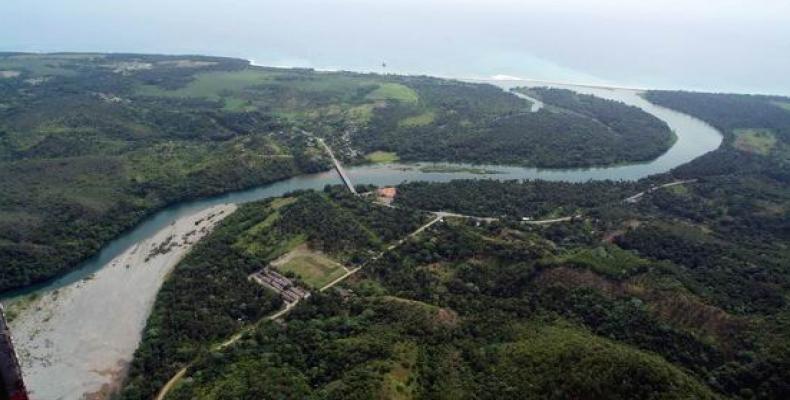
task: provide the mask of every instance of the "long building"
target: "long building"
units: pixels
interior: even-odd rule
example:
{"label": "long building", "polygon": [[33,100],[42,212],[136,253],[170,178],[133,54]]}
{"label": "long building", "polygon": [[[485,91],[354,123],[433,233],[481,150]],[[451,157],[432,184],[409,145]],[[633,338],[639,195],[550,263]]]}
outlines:
{"label": "long building", "polygon": [[275,291],[288,303],[293,303],[303,298],[306,298],[310,296],[310,292],[294,284],[294,282],[269,268],[264,268],[250,275],[250,279]]}

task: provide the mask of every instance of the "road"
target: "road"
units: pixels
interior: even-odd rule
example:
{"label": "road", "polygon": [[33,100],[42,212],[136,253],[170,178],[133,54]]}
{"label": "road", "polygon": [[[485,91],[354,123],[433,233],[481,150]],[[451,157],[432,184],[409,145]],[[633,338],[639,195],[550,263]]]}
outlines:
{"label": "road", "polygon": [[[292,303],[286,303],[286,306],[277,312],[262,319],[250,326],[244,328],[232,336],[227,340],[215,346],[212,350],[216,351],[225,349],[238,341],[247,332],[251,330],[263,321],[275,320],[290,312],[299,302],[298,300]],[[184,376],[189,368],[194,364],[194,361],[181,369],[164,385],[155,398],[157,400],[164,400],[169,393]]]}
{"label": "road", "polygon": [[322,138],[314,138],[322,145],[331,158],[339,175],[346,186],[352,193],[356,195],[358,194],[352,183],[350,179],[346,174],[340,163],[336,158],[331,149],[325,142]]}
{"label": "road", "polygon": [[691,179],[689,180],[681,180],[668,183],[652,187],[642,192],[640,192],[623,200],[623,202],[630,203],[635,203],[641,199],[645,194],[651,193],[657,190],[670,187],[688,183],[694,183],[698,181],[697,179]]}
{"label": "road", "polygon": [[532,225],[544,225],[562,222],[569,222],[575,220],[573,219],[578,219],[582,218],[582,214],[576,214],[576,215],[557,218],[552,219],[538,220],[532,220],[522,221],[522,223]]}
{"label": "road", "polygon": [[[433,219],[420,227],[399,241],[391,245],[364,264],[347,272],[347,273],[319,289],[320,292],[328,290],[362,269],[365,265],[378,259],[387,252],[396,248],[409,239],[419,234],[429,227],[443,219],[449,213],[441,213],[442,215],[438,215]],[[254,324],[244,328],[232,336],[227,340],[214,347],[213,351],[222,350],[234,344],[246,333],[252,330],[263,321],[268,321],[277,320],[292,310],[299,302],[298,300],[292,303],[286,303],[285,307],[277,312],[264,318]],[[165,384],[157,395],[155,400],[164,400],[166,396],[184,376],[193,363],[190,363],[179,371]]]}
{"label": "road", "polygon": [[467,219],[484,222],[494,222],[500,219],[493,217],[480,217],[461,214],[449,212],[439,211],[428,211],[431,213],[441,218],[449,217],[453,217]]}
{"label": "road", "polygon": [[[411,233],[388,247],[363,265],[348,271],[347,273],[319,289],[322,292],[334,287],[362,269],[367,263],[377,260],[387,252],[395,249],[411,238],[415,237],[433,225],[448,217],[455,218],[461,218],[484,222],[493,222],[499,219],[494,217],[480,217],[441,211],[427,211],[435,216],[435,217]],[[263,321],[276,320],[290,312],[299,302],[289,303],[282,309],[250,326],[246,327],[224,342],[215,347],[214,350],[221,350],[235,343],[245,334]],[[652,187],[625,199],[623,201],[632,203],[637,201],[646,194],[660,189],[697,181],[697,179],[677,181]],[[170,379],[157,396],[155,400],[163,400],[168,393],[183,377],[191,364],[180,370]],[[583,217],[580,213],[576,215],[549,219],[529,221],[522,221],[522,223],[532,225],[542,225],[572,221]],[[356,194],[348,179],[329,148],[322,139],[316,139],[323,144],[335,163],[337,169],[349,189]],[[390,204],[373,202],[377,204],[388,207],[396,207]]]}

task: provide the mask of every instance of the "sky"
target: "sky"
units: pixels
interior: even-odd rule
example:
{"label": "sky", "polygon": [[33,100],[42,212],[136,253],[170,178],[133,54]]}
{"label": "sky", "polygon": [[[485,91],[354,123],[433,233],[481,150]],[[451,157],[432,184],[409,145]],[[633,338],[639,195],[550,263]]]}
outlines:
{"label": "sky", "polygon": [[423,74],[463,78],[505,76],[582,83],[610,84],[635,87],[780,94],[790,95],[790,1],[782,0],[553,0],[223,0],[1,0],[0,5],[0,51],[78,51],[224,55],[251,59],[262,65],[311,67],[315,68]]}

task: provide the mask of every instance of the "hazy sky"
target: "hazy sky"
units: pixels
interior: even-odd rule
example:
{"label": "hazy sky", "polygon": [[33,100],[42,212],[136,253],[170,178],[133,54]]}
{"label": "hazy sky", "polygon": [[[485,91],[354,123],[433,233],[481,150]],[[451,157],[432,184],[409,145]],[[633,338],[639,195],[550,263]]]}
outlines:
{"label": "hazy sky", "polygon": [[0,5],[0,50],[33,51],[100,51],[216,54],[250,58],[261,64],[381,71],[380,63],[387,61],[389,71],[464,77],[482,77],[498,75],[581,82],[610,83],[634,86],[790,94],[790,0],[586,0],[477,0],[222,0],[1,0]]}

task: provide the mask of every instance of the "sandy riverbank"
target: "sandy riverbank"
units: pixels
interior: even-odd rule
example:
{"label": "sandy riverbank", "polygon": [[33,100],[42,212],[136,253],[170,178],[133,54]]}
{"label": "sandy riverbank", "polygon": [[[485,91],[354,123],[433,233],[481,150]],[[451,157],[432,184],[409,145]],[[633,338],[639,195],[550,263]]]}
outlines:
{"label": "sandy riverbank", "polygon": [[223,204],[180,218],[151,237],[124,252],[91,277],[61,289],[44,294],[28,304],[10,324],[28,388],[32,399],[104,399],[114,390],[123,376],[136,348],[157,293],[166,276],[188,251],[220,221],[236,209],[235,204]]}

